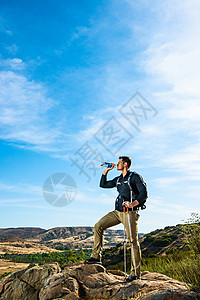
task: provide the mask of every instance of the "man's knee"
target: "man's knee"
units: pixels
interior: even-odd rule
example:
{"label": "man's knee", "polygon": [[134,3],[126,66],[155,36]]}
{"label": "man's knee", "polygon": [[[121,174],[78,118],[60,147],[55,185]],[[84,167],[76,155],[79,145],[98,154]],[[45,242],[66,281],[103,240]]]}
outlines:
{"label": "man's knee", "polygon": [[100,231],[98,230],[103,231],[103,228],[101,223],[99,222],[97,222],[94,226],[94,230],[96,231]]}

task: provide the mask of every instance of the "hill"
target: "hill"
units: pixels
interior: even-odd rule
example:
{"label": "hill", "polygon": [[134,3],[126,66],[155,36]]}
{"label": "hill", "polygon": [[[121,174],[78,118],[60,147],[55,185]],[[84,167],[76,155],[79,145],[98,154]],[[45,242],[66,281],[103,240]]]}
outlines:
{"label": "hill", "polygon": [[0,254],[9,253],[29,254],[34,253],[51,252],[55,250],[42,244],[34,242],[28,242],[26,241],[28,240],[17,237],[5,237],[0,239]]}
{"label": "hill", "polygon": [[[169,253],[171,253],[175,250],[188,250],[187,241],[186,227],[193,226],[192,224],[188,225],[189,224],[179,224],[175,226],[168,226],[163,229],[158,229],[149,233],[145,235],[139,239],[141,250],[143,256],[152,256],[159,255],[163,256]],[[112,267],[117,266],[123,262],[123,244],[119,243],[114,247],[109,248],[111,249],[104,249],[102,259],[105,267],[111,266]],[[130,245],[127,245],[127,251],[130,252]]]}
{"label": "hill", "polygon": [[13,237],[26,238],[37,235],[38,234],[47,230],[37,227],[19,227],[15,228],[0,228],[0,239],[2,238]]}
{"label": "hill", "polygon": [[[89,248],[93,248],[94,238],[94,227],[58,227],[47,230],[35,236],[28,240],[38,242],[45,244],[44,245],[52,247],[61,250],[68,249]],[[118,243],[123,241],[123,230],[115,230],[107,229],[104,233],[104,246],[105,248],[113,246]],[[143,237],[143,234],[138,235]]]}
{"label": "hill", "polygon": [[[82,248],[92,248],[94,241],[94,227],[57,227],[46,230],[41,228],[28,227],[12,228],[0,229],[0,253],[5,253],[6,251],[11,254],[8,244],[13,248],[14,253],[21,253],[22,247],[24,254],[26,250],[24,246],[29,244],[28,248],[35,248],[36,243],[38,246],[38,252],[42,251],[41,246],[45,246],[46,251],[48,252],[48,248],[52,251],[52,248],[58,250],[77,249]],[[105,248],[114,246],[119,243],[123,241],[123,230],[115,230],[107,229],[104,233],[104,244]],[[25,240],[28,242],[23,244],[22,240],[18,240],[19,243],[15,240],[12,246],[13,240],[12,238],[17,238]],[[5,245],[6,238],[10,238]],[[139,234],[140,238],[144,234]],[[27,253],[31,253],[28,249]],[[17,245],[20,247],[17,249]],[[35,249],[33,252],[35,253]],[[4,246],[7,245],[7,247]]]}
{"label": "hill", "polygon": [[[53,250],[51,249],[62,250],[72,249],[87,248],[93,248],[94,227],[84,227],[57,227],[47,230],[40,228],[29,227],[25,228],[22,227],[18,228],[14,228],[0,229],[0,253],[10,252],[19,253],[30,253],[32,250],[34,254],[36,251],[41,252],[48,252]],[[107,229],[104,233],[104,244],[105,248],[114,246],[119,243],[123,241],[123,230],[115,230]],[[139,234],[139,237],[143,236],[143,234]]]}
{"label": "hill", "polygon": [[142,237],[140,241],[141,249],[143,254],[147,256],[152,254],[163,255],[170,252],[170,250],[175,249],[187,249],[186,245],[187,235],[185,229],[189,226],[191,227],[192,225],[183,224],[179,224],[175,226],[168,226],[163,229],[158,229],[147,234]]}

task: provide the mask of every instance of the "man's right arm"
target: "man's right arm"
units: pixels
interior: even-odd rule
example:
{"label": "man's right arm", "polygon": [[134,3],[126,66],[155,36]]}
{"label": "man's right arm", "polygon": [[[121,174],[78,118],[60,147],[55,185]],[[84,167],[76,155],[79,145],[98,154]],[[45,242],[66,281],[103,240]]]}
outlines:
{"label": "man's right arm", "polygon": [[116,186],[117,178],[116,176],[113,180],[107,180],[107,176],[108,170],[105,170],[101,177],[100,183],[100,187],[105,188],[112,188]]}

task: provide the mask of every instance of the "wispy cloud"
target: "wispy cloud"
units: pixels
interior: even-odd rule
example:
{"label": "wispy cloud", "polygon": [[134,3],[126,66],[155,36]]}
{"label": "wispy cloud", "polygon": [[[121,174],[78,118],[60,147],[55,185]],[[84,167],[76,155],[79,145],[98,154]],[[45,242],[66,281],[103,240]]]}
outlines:
{"label": "wispy cloud", "polygon": [[72,41],[81,38],[79,37],[87,36],[88,33],[90,29],[88,27],[82,26],[78,26],[76,29],[76,30],[73,34],[70,40],[71,43]]}
{"label": "wispy cloud", "polygon": [[10,198],[12,199],[8,198],[10,199],[1,199],[0,201],[0,205],[4,204],[8,205],[12,204],[11,205],[19,203],[28,203],[37,201],[41,201],[41,199],[37,198],[39,199],[35,198]]}
{"label": "wispy cloud", "polygon": [[0,72],[0,107],[1,111],[0,118],[0,125],[1,131],[0,138],[8,141],[9,142],[19,143],[23,147],[28,147],[33,149],[47,151],[51,150],[56,151],[57,149],[56,144],[57,139],[64,140],[68,134],[62,132],[62,125],[58,122],[52,125],[50,119],[49,114],[51,114],[51,110],[56,108],[58,106],[58,102],[48,97],[46,88],[42,84],[29,79],[21,72],[25,67],[25,63],[19,58],[5,60],[1,59],[0,63],[4,68],[4,70]]}
{"label": "wispy cloud", "polygon": [[0,59],[0,66],[3,70],[5,67],[5,69],[9,68],[13,70],[21,70],[25,68],[25,64],[21,59],[17,58],[10,58],[8,59]]}
{"label": "wispy cloud", "polygon": [[152,180],[152,183],[155,183],[156,186],[163,189],[164,188],[169,188],[169,187],[171,188],[175,186],[176,186],[177,183],[181,183],[179,182],[186,179],[185,178],[175,177],[164,177],[162,178],[157,178]]}
{"label": "wispy cloud", "polygon": [[33,195],[37,196],[41,196],[42,194],[42,187],[34,185],[29,184],[25,184],[19,183],[15,185],[11,185],[6,183],[0,182],[0,189],[1,191],[5,191],[14,193],[25,194]]}
{"label": "wispy cloud", "polygon": [[165,216],[171,215],[175,216],[179,216],[184,217],[182,216],[187,216],[189,212],[193,212],[194,210],[192,207],[183,205],[180,205],[172,203],[160,198],[161,197],[157,197],[155,198],[151,198],[148,204],[148,211],[151,212]]}
{"label": "wispy cloud", "polygon": [[4,23],[6,23],[4,19],[0,16],[0,32],[6,33],[8,35],[12,35],[12,31],[8,29],[7,25]]}

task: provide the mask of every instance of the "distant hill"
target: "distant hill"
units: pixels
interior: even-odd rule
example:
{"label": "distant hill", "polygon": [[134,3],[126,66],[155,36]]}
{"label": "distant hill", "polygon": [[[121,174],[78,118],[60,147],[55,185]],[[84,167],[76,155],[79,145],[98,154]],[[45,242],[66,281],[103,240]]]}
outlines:
{"label": "distant hill", "polygon": [[16,228],[0,228],[0,238],[15,237],[23,238],[27,238],[33,236],[34,236],[47,230],[41,228],[35,227],[18,227]]}
{"label": "distant hill", "polygon": [[39,240],[40,241],[48,241],[56,239],[64,239],[76,236],[85,236],[83,237],[89,236],[93,234],[93,227],[57,227],[50,229],[38,234],[34,236],[34,238]]}
{"label": "distant hill", "polygon": [[56,250],[42,244],[28,241],[19,237],[5,237],[0,239],[0,254],[9,253],[9,254],[13,253],[18,254],[29,254],[47,252],[51,252]]}
{"label": "distant hill", "polygon": [[[50,229],[33,237],[27,240],[38,242],[50,247],[55,248],[59,250],[69,249],[86,248],[92,248],[94,243],[94,227],[83,227],[58,227]],[[104,247],[110,247],[115,245],[123,240],[123,230],[115,230],[107,229],[104,233]],[[143,234],[139,234],[139,236],[143,236]]]}
{"label": "distant hill", "polygon": [[[13,252],[26,253],[26,241],[30,248],[34,249],[34,254],[38,244],[38,252],[45,251],[47,252],[53,249],[57,250],[61,250],[84,248],[92,248],[94,241],[94,227],[88,227],[57,227],[50,229],[46,230],[41,228],[27,227],[12,228],[0,229],[0,253],[4,253],[7,252],[11,253],[11,249],[16,250]],[[104,233],[104,246],[105,248],[114,246],[119,243],[123,241],[123,230],[115,230],[107,229]],[[139,237],[143,236],[145,234],[139,234]],[[29,254],[31,249],[27,249]],[[15,240],[11,239],[15,237]],[[19,239],[17,244],[17,238]],[[6,241],[7,237],[9,239]],[[21,239],[25,241],[19,240]]]}

